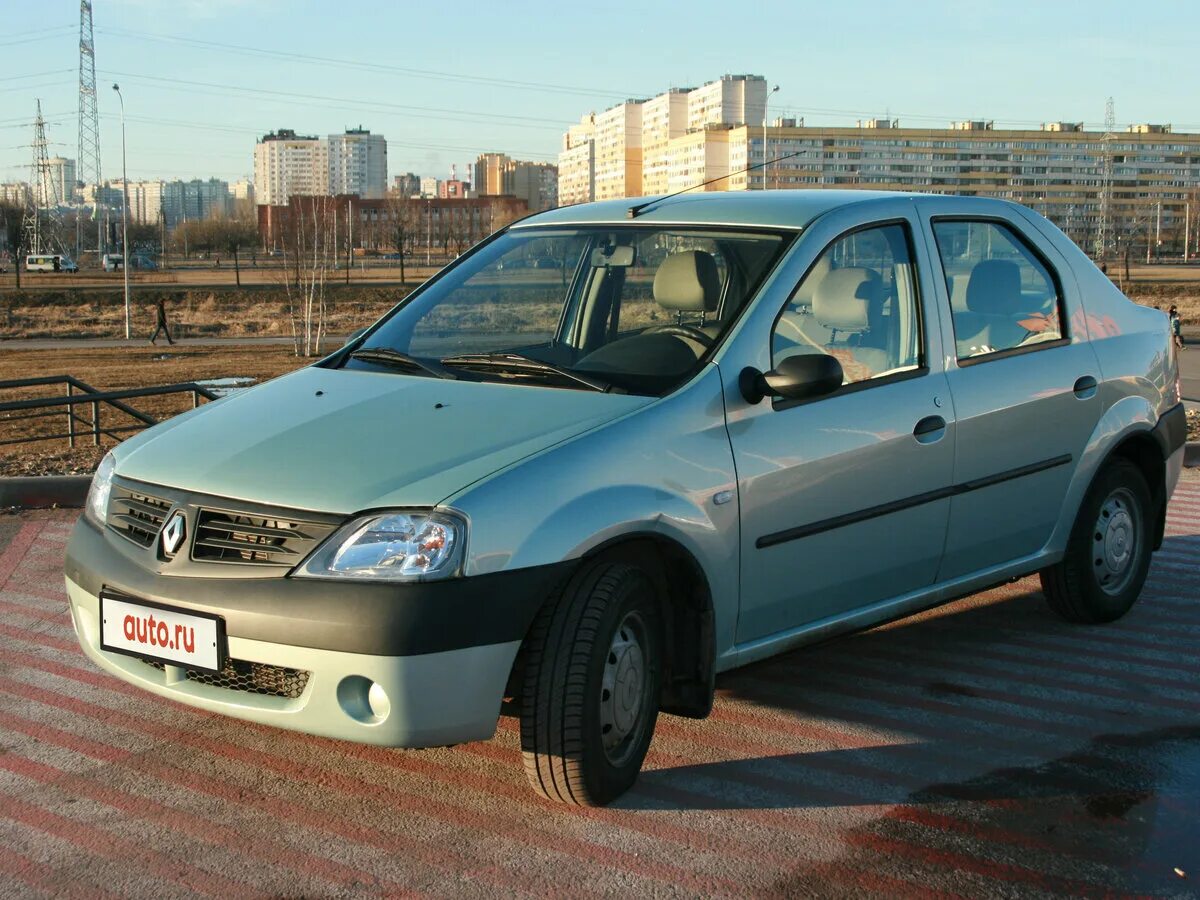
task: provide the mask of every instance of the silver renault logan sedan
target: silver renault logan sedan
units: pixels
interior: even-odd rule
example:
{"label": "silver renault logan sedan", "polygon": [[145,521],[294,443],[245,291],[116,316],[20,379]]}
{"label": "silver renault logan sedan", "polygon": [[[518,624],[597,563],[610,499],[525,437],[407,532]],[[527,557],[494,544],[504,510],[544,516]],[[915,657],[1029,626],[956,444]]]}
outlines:
{"label": "silver renault logan sedan", "polygon": [[69,547],[65,579],[75,628],[84,650],[104,670],[163,697],[256,722],[389,747],[419,747],[488,739],[501,713],[518,715],[527,774],[536,792],[573,804],[606,804],[634,783],[660,713],[703,718],[711,709],[715,674],[814,641],[918,611],[1038,571],[1049,605],[1070,620],[1093,623],[1118,619],[1138,599],[1180,469],[1186,425],[1166,316],[1130,303],[1059,230],[1027,208],[998,200],[860,192],[792,191],[617,200],[554,210],[522,220],[475,247],[333,355],[314,365],[172,419],[117,446],[102,463]]}

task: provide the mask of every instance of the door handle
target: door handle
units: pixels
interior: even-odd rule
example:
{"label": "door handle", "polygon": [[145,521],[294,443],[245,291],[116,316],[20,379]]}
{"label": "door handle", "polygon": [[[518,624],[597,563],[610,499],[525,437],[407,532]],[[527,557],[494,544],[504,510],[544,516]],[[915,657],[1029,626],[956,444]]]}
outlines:
{"label": "door handle", "polygon": [[1097,379],[1089,375],[1085,375],[1078,378],[1075,382],[1073,388],[1073,392],[1078,399],[1088,399],[1095,395],[1098,385]]}
{"label": "door handle", "polygon": [[921,419],[914,428],[913,433],[918,442],[927,444],[936,442],[945,434],[946,422],[942,416],[934,415]]}

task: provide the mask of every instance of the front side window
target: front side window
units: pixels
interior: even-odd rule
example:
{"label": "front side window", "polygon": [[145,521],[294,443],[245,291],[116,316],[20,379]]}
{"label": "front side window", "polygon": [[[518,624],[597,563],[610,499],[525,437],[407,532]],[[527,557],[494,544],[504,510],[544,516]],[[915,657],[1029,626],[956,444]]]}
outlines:
{"label": "front side window", "polygon": [[351,368],[388,368],[416,375],[653,394],[663,393],[692,375],[747,303],[788,242],[789,235],[781,233],[641,226],[591,226],[574,228],[516,228],[478,248],[414,296],[357,346],[344,364]]}
{"label": "front side window", "polygon": [[796,289],[777,322],[772,335],[772,362],[776,367],[784,358],[801,353],[826,353],[840,361],[846,384],[863,382],[918,369],[922,365],[923,349],[914,274],[906,227],[897,223],[860,230],[836,240],[824,251]]}
{"label": "front side window", "polygon": [[1007,225],[991,221],[967,220],[936,220],[933,228],[944,271],[950,301],[958,360],[963,361],[1063,338],[1060,294],[1056,280],[1047,266],[1021,237]]}

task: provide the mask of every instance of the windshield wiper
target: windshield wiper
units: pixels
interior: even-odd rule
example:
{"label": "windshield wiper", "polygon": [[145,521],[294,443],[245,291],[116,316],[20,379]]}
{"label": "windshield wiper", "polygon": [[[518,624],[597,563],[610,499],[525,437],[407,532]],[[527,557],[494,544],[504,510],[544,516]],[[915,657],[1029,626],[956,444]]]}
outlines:
{"label": "windshield wiper", "polygon": [[611,388],[611,384],[548,362],[508,351],[503,352],[467,354],[443,358],[440,363],[447,366],[475,366],[521,372],[552,374],[599,392],[608,392]]}
{"label": "windshield wiper", "polygon": [[457,376],[438,363],[431,360],[422,359],[388,347],[369,347],[357,350],[350,354],[350,358],[392,367],[416,371],[421,371],[439,378],[456,379]]}

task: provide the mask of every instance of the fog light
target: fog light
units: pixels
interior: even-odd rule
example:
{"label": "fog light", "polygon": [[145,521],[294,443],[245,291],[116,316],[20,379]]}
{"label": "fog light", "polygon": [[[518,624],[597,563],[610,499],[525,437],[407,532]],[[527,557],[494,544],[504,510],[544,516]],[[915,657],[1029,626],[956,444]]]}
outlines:
{"label": "fog light", "polygon": [[382,686],[365,677],[356,675],[344,678],[337,687],[337,698],[340,706],[347,715],[364,724],[375,725],[383,722],[390,713],[390,701]]}

